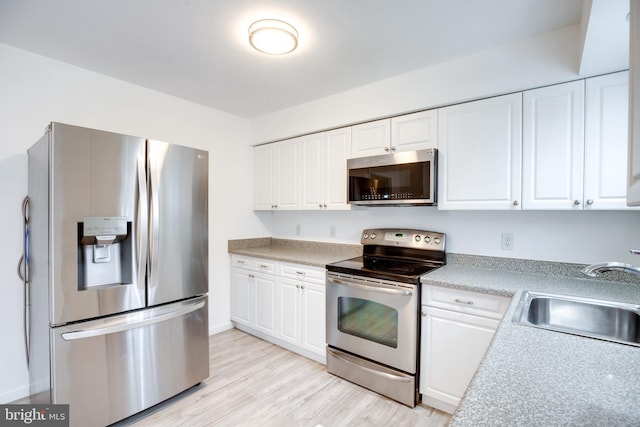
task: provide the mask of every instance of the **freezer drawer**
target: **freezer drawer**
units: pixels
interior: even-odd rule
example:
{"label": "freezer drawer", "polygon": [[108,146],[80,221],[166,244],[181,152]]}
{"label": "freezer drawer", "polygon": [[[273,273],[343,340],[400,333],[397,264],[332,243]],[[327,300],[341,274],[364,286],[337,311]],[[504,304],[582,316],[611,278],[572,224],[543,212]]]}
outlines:
{"label": "freezer drawer", "polygon": [[51,329],[52,356],[51,389],[51,403],[69,403],[71,426],[104,426],[125,418],[160,402],[206,379],[209,373],[207,296],[197,298],[127,314]]}

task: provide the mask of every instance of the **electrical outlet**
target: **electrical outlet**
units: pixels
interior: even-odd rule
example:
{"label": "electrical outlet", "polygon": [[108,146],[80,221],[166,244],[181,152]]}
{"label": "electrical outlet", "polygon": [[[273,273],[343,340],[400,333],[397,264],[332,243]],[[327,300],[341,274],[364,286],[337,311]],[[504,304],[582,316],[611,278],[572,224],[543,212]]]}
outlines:
{"label": "electrical outlet", "polygon": [[298,236],[300,235],[300,228],[301,230],[300,224],[296,224],[295,227],[295,235]]}
{"label": "electrical outlet", "polygon": [[331,225],[330,228],[330,237],[335,237],[336,235],[336,229],[335,225]]}
{"label": "electrical outlet", "polygon": [[504,250],[513,250],[514,241],[514,237],[512,233],[502,233],[501,236],[501,249]]}

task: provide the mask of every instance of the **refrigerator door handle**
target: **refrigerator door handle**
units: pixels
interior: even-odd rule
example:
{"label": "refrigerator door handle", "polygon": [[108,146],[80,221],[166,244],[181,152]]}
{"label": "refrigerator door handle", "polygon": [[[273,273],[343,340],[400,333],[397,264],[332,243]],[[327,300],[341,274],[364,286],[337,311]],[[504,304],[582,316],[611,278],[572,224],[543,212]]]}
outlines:
{"label": "refrigerator door handle", "polygon": [[138,191],[137,212],[137,238],[138,252],[137,256],[138,270],[138,279],[137,277],[138,288],[145,289],[145,281],[147,265],[148,235],[148,203],[147,190],[146,167],[145,155],[141,155],[138,159],[137,166]]}
{"label": "refrigerator door handle", "polygon": [[[159,172],[160,166],[156,164],[157,160],[151,150],[149,146],[152,141],[147,140],[148,166],[149,188],[149,207],[150,211],[149,215],[150,227],[148,241],[149,239],[149,248],[148,267],[149,271],[148,282],[149,289],[155,288],[157,280],[157,266],[155,261],[158,251],[159,214],[159,202],[158,198],[159,178]],[[150,301],[149,294],[146,299]]]}
{"label": "refrigerator door handle", "polygon": [[205,304],[205,300],[200,300],[186,304],[183,303],[179,308],[168,311],[165,307],[155,309],[158,313],[149,317],[144,318],[131,321],[123,321],[122,317],[108,322],[104,325],[96,328],[89,328],[60,334],[65,341],[69,341],[111,334],[129,330],[165,321],[188,314],[202,308]]}

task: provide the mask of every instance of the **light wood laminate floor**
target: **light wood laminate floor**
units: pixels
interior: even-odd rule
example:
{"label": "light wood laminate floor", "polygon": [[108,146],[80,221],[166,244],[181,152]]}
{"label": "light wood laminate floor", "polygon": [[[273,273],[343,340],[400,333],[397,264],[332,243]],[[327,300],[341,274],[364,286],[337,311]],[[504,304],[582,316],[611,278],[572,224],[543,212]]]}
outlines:
{"label": "light wood laminate floor", "polygon": [[117,427],[132,426],[174,427],[179,426],[197,427],[202,426],[314,426],[445,426],[450,419],[449,414],[419,406],[412,409],[327,373],[325,366],[238,330],[232,329],[210,337],[210,377],[199,385],[142,413],[116,424]]}

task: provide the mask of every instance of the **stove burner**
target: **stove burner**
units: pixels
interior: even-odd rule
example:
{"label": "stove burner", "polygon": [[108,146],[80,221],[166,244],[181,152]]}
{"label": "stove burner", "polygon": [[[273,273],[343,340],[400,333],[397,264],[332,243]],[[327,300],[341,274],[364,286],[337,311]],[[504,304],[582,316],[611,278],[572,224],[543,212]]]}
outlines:
{"label": "stove burner", "polygon": [[326,265],[327,270],[340,273],[406,283],[419,284],[421,276],[445,264],[444,242],[445,238],[444,234],[417,230],[395,229],[376,229],[372,230],[364,230],[362,234],[363,256]]}

